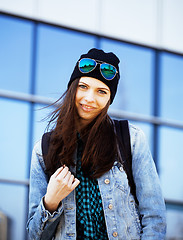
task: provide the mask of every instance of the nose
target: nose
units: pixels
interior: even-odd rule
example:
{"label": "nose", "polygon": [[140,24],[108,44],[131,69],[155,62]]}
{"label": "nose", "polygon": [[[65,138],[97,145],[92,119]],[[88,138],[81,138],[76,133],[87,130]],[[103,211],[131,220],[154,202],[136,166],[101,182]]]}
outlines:
{"label": "nose", "polygon": [[94,102],[95,100],[95,95],[93,90],[89,90],[88,92],[87,90],[87,93],[85,97],[85,100],[88,102]]}

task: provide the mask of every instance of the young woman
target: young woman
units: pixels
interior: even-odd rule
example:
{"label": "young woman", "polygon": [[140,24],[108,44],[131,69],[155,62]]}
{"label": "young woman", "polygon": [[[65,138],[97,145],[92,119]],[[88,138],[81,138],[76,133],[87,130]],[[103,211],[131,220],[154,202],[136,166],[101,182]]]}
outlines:
{"label": "young woman", "polygon": [[115,96],[119,79],[119,60],[113,53],[109,53],[96,49],[91,49],[88,53],[82,55],[77,63],[71,76],[66,93],[58,107],[54,112],[50,121],[55,123],[51,133],[48,151],[43,160],[41,141],[36,144],[33,151],[30,176],[29,219],[27,225],[28,232],[30,239],[43,240],[55,239],[59,240],[70,239],[97,240],[110,239],[128,240],[132,239],[157,240],[165,239],[166,224],[165,219],[165,207],[155,166],[143,133],[139,128],[129,125],[132,156],[132,169],[136,190],[136,196],[138,200],[138,206],[135,202],[134,197],[131,193],[128,179],[119,152],[120,145],[117,139],[116,129],[113,122],[108,115],[107,111]]}

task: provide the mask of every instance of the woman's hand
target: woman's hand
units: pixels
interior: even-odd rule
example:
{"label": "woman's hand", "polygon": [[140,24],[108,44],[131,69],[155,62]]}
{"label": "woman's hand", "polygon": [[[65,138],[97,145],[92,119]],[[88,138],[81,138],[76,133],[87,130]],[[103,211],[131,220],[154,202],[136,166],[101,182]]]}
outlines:
{"label": "woman's hand", "polygon": [[50,178],[48,185],[46,194],[44,198],[44,203],[45,207],[48,211],[52,213],[53,212],[57,209],[60,202],[67,196],[77,187],[80,182],[77,178],[74,178],[74,177],[69,170],[68,167],[61,167],[56,170],[56,171]]}

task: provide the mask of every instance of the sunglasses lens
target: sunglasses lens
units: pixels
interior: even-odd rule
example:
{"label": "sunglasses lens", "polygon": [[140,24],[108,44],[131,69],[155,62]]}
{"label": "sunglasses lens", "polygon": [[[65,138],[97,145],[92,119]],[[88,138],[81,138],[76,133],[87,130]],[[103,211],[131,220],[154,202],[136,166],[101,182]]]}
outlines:
{"label": "sunglasses lens", "polygon": [[117,71],[115,67],[109,64],[105,63],[104,63],[102,64],[101,65],[101,72],[104,78],[108,80],[112,80],[115,76],[116,75],[116,71]]}
{"label": "sunglasses lens", "polygon": [[87,73],[93,70],[96,66],[96,62],[94,60],[86,58],[82,59],[79,61],[79,68],[82,73]]}

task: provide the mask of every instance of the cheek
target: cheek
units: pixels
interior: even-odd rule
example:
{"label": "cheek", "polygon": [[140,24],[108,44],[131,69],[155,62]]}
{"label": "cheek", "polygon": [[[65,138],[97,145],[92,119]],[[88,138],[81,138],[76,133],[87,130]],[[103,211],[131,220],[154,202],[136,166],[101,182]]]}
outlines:
{"label": "cheek", "polygon": [[77,90],[75,97],[75,105],[78,110],[79,100],[80,98]]}
{"label": "cheek", "polygon": [[105,107],[110,99],[110,97],[106,97],[106,98],[100,100],[100,106],[102,109],[105,108]]}
{"label": "cheek", "polygon": [[77,90],[75,98],[75,102],[79,101],[82,97],[81,95],[81,91]]}

